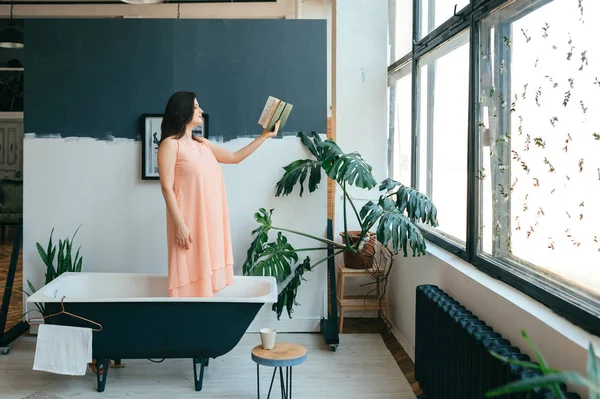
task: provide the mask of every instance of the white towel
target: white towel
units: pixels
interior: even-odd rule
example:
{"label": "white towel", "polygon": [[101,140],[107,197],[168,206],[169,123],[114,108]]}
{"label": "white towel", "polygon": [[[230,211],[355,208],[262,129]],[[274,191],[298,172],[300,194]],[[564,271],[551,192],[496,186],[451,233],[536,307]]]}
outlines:
{"label": "white towel", "polygon": [[41,371],[45,371],[58,374],[71,375],[85,375],[89,363],[92,362],[92,328],[86,328],[57,325],[41,324],[38,331],[33,370]]}

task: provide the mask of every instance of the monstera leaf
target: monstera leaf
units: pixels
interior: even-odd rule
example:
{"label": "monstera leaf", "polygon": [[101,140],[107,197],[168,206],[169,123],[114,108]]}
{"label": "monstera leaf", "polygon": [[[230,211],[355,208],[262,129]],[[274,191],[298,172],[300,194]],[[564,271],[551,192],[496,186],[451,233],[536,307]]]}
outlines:
{"label": "monstera leaf", "polygon": [[387,178],[381,182],[379,186],[379,190],[381,191],[385,191],[389,193],[393,191],[396,187],[402,186],[402,183],[396,181],[390,178]]}
{"label": "monstera leaf", "polygon": [[308,190],[313,193],[318,187],[321,180],[321,174],[319,166],[324,170],[328,177],[342,185],[344,183],[366,189],[375,188],[376,182],[372,172],[372,167],[364,161],[360,155],[356,152],[345,154],[333,140],[322,141],[317,133],[313,132],[311,137],[300,131],[298,135],[303,143],[316,160],[304,159],[295,161],[286,166],[284,175],[277,184],[276,196],[287,195],[292,192],[295,185],[300,182],[300,197],[304,191],[304,183],[310,171]]}
{"label": "monstera leaf", "polygon": [[322,141],[316,132],[312,132],[312,137],[310,137],[303,132],[299,132],[297,137],[300,137],[301,141],[316,159],[305,159],[297,160],[284,167],[285,172],[283,176],[276,186],[276,197],[288,195],[293,191],[295,185],[300,183],[300,197],[302,197],[304,190],[304,183],[310,172],[308,188],[311,193],[317,190],[322,178],[321,171],[321,166],[319,161],[320,155],[320,151],[317,146]]}
{"label": "monstera leaf", "polygon": [[406,258],[409,243],[412,250],[413,256],[426,255],[426,243],[420,231],[403,212],[398,209],[394,201],[386,197],[381,197],[378,203],[370,201],[364,205],[360,212],[360,215],[364,222],[363,231],[369,231],[378,221],[377,234],[377,240],[382,244],[387,246],[391,239],[394,252],[395,255],[401,250]]}
{"label": "monstera leaf", "polygon": [[244,275],[248,275],[253,268],[257,261],[263,251],[264,244],[268,241],[268,234],[263,231],[258,231],[256,236],[252,242],[247,252],[247,256],[242,268]]}
{"label": "monstera leaf", "polygon": [[[425,195],[414,189],[406,186],[394,180],[388,178],[381,183],[379,188],[386,191],[388,196],[392,195],[396,195],[396,204],[399,211],[402,212],[406,211],[408,217],[426,224],[428,223],[433,227],[438,227],[437,213],[437,209],[430,199]],[[398,187],[397,191],[392,191]]]}
{"label": "monstera leaf", "polygon": [[322,141],[320,137],[316,132],[312,132],[311,139],[303,132],[299,132],[297,137],[300,137],[301,141],[307,148],[316,159],[320,161],[320,150],[318,146]]}
{"label": "monstera leaf", "polygon": [[298,262],[298,256],[291,244],[289,244],[287,238],[279,231],[276,241],[262,245],[262,248],[257,248],[257,258],[244,274],[258,276],[272,276],[276,277],[277,282],[283,282],[291,273],[291,264]]}
{"label": "monstera leaf", "polygon": [[258,212],[255,212],[254,216],[255,220],[259,223],[259,227],[252,232],[252,234],[257,233],[255,232],[262,231],[267,232],[272,226],[272,218],[273,208],[268,211],[264,208],[259,208]]}
{"label": "monstera leaf", "polygon": [[308,188],[311,193],[318,189],[318,186],[321,180],[321,167],[318,161],[314,160],[305,159],[303,160],[297,160],[291,163],[284,168],[285,172],[281,180],[277,184],[276,196],[287,195],[291,193],[295,185],[299,182],[300,184],[300,197],[302,197],[304,190],[304,183],[310,171],[310,174]]}
{"label": "monstera leaf", "polygon": [[293,312],[293,305],[299,305],[296,300],[297,292],[302,280],[307,281],[303,278],[304,272],[311,271],[310,258],[306,257],[302,264],[296,267],[294,277],[278,295],[278,301],[272,305],[272,309],[277,315],[279,321],[285,307],[286,310],[290,319]]}
{"label": "monstera leaf", "polygon": [[272,221],[271,217],[273,209],[267,211],[263,208],[260,208],[254,215],[255,220],[259,223],[259,227],[252,231],[252,235],[256,235],[247,252],[247,256],[242,268],[244,276],[247,275],[254,266],[264,249],[264,245],[268,240],[268,232],[272,226]]}
{"label": "monstera leaf", "polygon": [[371,189],[376,185],[376,181],[372,173],[372,167],[363,160],[360,154],[356,152],[345,154],[333,140],[327,140],[319,143],[317,146],[319,154],[319,162],[330,178],[341,184],[344,183],[366,189]]}

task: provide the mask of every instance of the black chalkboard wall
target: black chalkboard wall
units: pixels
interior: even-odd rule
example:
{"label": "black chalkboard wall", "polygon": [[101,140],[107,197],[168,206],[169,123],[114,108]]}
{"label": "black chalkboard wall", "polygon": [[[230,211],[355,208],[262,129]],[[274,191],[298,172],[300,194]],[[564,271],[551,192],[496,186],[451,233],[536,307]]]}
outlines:
{"label": "black chalkboard wall", "polygon": [[325,133],[327,111],[326,20],[251,20],[99,19],[44,19],[25,19],[25,46],[24,127],[26,133],[34,133],[38,136],[52,135],[90,137],[99,139],[122,138],[140,139],[138,122],[141,115],[147,113],[162,113],[169,97],[176,90],[190,90],[196,92],[200,106],[210,115],[210,137],[221,136],[226,140],[241,136],[258,135],[262,129],[257,123],[267,98],[270,94],[291,103],[295,106],[285,127],[285,132],[312,131]]}

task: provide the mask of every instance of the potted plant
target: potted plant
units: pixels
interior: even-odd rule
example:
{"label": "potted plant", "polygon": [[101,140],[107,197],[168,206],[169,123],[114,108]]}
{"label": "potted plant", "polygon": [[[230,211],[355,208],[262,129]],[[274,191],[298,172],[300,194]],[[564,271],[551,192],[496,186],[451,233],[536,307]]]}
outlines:
{"label": "potted plant", "polygon": [[[429,198],[416,190],[391,179],[385,179],[378,186],[380,193],[378,201],[368,201],[359,211],[348,194],[348,187],[353,186],[366,190],[373,190],[378,185],[372,173],[372,167],[364,161],[358,152],[344,153],[332,139],[323,141],[314,131],[310,137],[301,131],[298,136],[313,157],[297,160],[284,167],[284,173],[276,186],[276,197],[290,195],[299,184],[299,196],[303,195],[307,179],[310,194],[317,190],[322,179],[322,172],[338,184],[343,193],[343,213],[344,227],[341,243],[272,224],[272,210],[259,209],[254,216],[259,225],[252,233],[254,238],[250,245],[243,267],[243,275],[263,275],[276,277],[278,283],[286,283],[272,308],[279,319],[285,307],[290,318],[296,301],[297,291],[303,279],[303,275],[331,257],[342,253],[350,257],[358,255],[377,266],[372,274],[374,279],[383,279],[386,284],[393,262],[393,255],[400,253],[407,257],[409,245],[413,256],[426,255],[426,243],[416,223],[422,223],[437,227],[437,209]],[[327,247],[307,248],[294,248],[283,233],[289,233],[311,238],[320,243],[332,246],[335,250],[333,255],[326,256],[313,263],[308,256],[300,261],[299,254],[304,251],[327,250]],[[359,231],[353,234],[348,231],[348,207],[360,226]],[[273,241],[269,241],[270,231],[278,231]]]}
{"label": "potted plant", "polygon": [[[56,245],[54,245],[52,239],[54,228],[51,231],[46,251],[37,241],[36,246],[39,254],[46,268],[44,286],[65,272],[80,272],[82,268],[83,256],[80,256],[80,246],[74,257],[72,256],[73,242],[76,234],[81,226],[79,226],[70,240],[68,237],[63,240],[59,239],[58,248],[58,255]],[[35,303],[38,310],[43,316],[47,316],[44,304]],[[28,285],[32,295],[37,290],[28,279]],[[54,265],[54,261],[56,254],[56,268]],[[49,319],[44,319],[47,324]]]}
{"label": "potted plant", "polygon": [[[343,254],[344,263],[345,267],[353,269],[371,269],[373,266],[376,249],[376,233],[368,232],[366,236],[368,239],[361,250],[355,253],[348,251],[344,251]],[[350,246],[355,246],[361,238],[361,230],[347,231]],[[340,235],[342,238],[342,242],[346,242],[346,231],[341,231]]]}
{"label": "potted plant", "polygon": [[512,393],[520,393],[525,392],[529,393],[536,388],[549,388],[557,399],[564,399],[565,396],[560,387],[560,383],[572,383],[588,389],[590,399],[600,399],[600,370],[593,346],[589,343],[587,369],[588,379],[578,373],[573,371],[563,371],[554,369],[549,366],[532,340],[528,337],[527,332],[523,330],[522,335],[535,354],[537,362],[519,361],[506,358],[491,351],[490,353],[495,357],[507,363],[514,364],[522,367],[541,371],[542,375],[513,382],[486,392],[486,397],[493,397],[502,396]]}

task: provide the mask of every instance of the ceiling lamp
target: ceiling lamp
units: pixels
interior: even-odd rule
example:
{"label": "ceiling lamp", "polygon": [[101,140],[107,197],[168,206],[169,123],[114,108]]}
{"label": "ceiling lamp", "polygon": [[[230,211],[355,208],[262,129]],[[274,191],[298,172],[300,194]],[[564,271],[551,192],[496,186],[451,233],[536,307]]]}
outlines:
{"label": "ceiling lamp", "polygon": [[17,27],[13,25],[9,25],[0,31],[0,47],[5,48],[24,48],[24,36],[22,31]]}
{"label": "ceiling lamp", "polygon": [[12,24],[13,16],[13,9],[14,3],[11,2],[10,17],[9,24],[4,28],[0,31],[0,47],[5,48],[24,48],[24,35],[22,31],[16,26]]}

